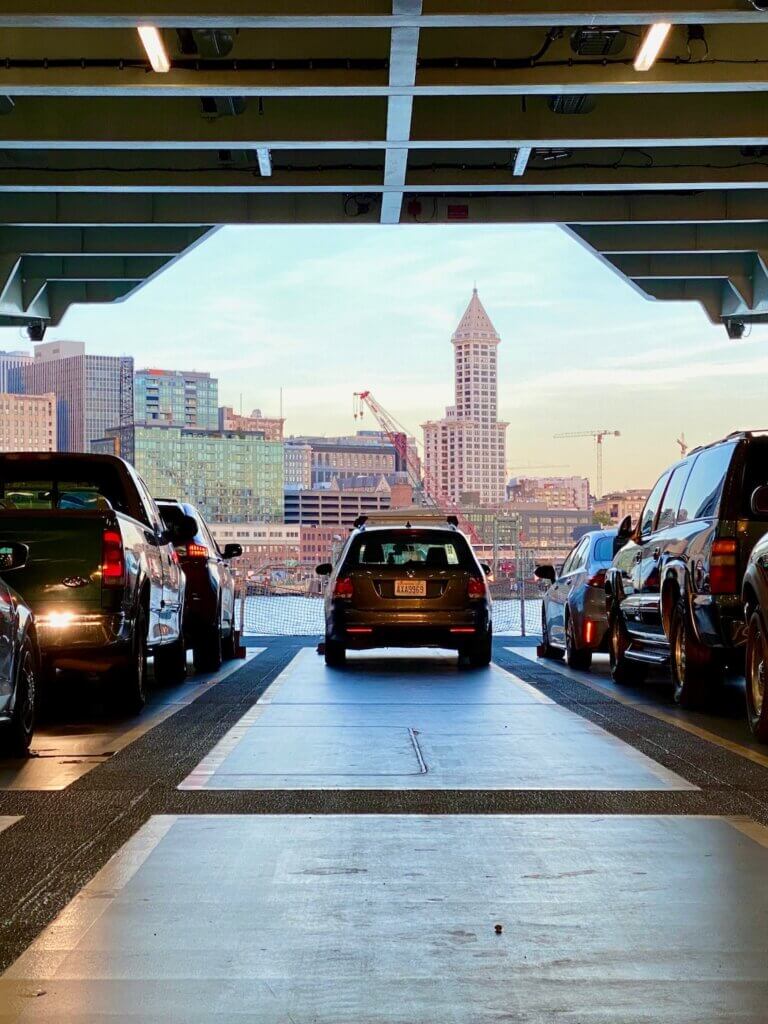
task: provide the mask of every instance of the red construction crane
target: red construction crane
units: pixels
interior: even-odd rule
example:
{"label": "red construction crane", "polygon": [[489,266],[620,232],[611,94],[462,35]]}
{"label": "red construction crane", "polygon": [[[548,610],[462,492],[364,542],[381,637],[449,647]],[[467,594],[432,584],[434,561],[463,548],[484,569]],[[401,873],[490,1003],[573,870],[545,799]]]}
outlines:
{"label": "red construction crane", "polygon": [[428,504],[437,506],[448,514],[456,516],[462,529],[471,539],[474,544],[483,543],[475,527],[466,517],[461,509],[445,495],[436,478],[422,464],[420,474],[418,465],[408,445],[408,434],[404,427],[389,413],[382,407],[369,390],[353,393],[353,414],[355,419],[362,419],[366,407],[370,410],[406,468],[409,479],[415,490],[421,490]]}

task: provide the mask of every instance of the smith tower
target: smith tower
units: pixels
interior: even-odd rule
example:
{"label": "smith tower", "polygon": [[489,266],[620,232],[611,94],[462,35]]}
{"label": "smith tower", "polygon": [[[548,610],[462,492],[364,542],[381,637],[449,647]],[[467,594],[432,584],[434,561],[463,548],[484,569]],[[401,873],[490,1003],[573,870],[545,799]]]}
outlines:
{"label": "smith tower", "polygon": [[437,484],[441,497],[453,503],[479,500],[483,504],[497,504],[503,501],[505,490],[506,438],[507,423],[498,421],[498,373],[497,350],[501,340],[474,288],[468,307],[451,338],[454,349],[455,405],[447,409],[444,419],[423,424],[424,435],[425,467]]}

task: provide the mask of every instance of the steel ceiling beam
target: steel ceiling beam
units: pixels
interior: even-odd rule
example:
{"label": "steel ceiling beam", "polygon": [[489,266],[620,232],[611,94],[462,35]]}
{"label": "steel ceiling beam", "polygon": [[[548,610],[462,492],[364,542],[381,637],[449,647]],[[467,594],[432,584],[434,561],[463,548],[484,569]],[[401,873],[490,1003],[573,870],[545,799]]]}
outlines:
{"label": "steel ceiling beam", "polygon": [[[385,154],[384,185],[388,190],[382,197],[380,217],[381,224],[399,224],[402,204],[402,190],[407,176],[408,147],[396,148],[389,143],[410,139],[413,104],[412,94],[391,94],[387,102],[387,116],[386,133],[388,146]],[[419,27],[392,27],[390,49],[389,86],[395,88],[412,88],[415,81],[419,39]],[[393,15],[421,16],[422,0],[392,0]]]}
{"label": "steel ceiling beam", "polygon": [[704,100],[694,95],[601,98],[597,111],[587,115],[562,115],[551,112],[543,98],[532,98],[524,108],[497,97],[424,98],[414,103],[411,137],[387,138],[385,101],[350,97],[342,101],[281,99],[269,101],[262,116],[256,107],[248,107],[240,117],[203,120],[194,102],[177,99],[122,99],[118,105],[106,98],[79,99],[28,97],[19,99],[13,113],[0,119],[0,149],[171,150],[175,149],[218,150],[271,148],[274,162],[280,162],[275,150],[495,149],[528,146],[535,148],[585,148],[728,146],[766,146],[768,139],[764,96],[759,94],[725,94]]}
{"label": "steel ceiling beam", "polygon": [[746,0],[669,0],[665,2],[642,4],[634,0],[591,2],[587,0],[530,0],[512,5],[504,0],[425,1],[422,15],[393,13],[388,3],[377,0],[338,0],[314,4],[313,0],[281,0],[279,14],[274,3],[267,0],[135,0],[129,7],[115,0],[13,0],[4,0],[0,16],[0,28],[21,26],[67,28],[133,27],[145,19],[160,27],[221,28],[387,28],[415,25],[424,28],[509,27],[551,25],[642,25],[662,20],[680,24],[755,23],[764,19]]}
{"label": "steel ceiling beam", "polygon": [[101,254],[113,256],[134,255],[175,257],[182,251],[197,243],[209,233],[209,229],[164,228],[154,227],[84,227],[0,227],[0,252],[45,256],[64,255],[71,256]]}

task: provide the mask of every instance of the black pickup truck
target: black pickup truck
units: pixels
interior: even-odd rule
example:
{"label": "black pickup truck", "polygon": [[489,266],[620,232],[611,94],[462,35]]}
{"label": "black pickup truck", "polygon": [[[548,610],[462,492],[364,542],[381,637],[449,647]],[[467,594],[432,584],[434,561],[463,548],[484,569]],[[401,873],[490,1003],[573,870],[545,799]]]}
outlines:
{"label": "black pickup truck", "polygon": [[154,654],[156,680],[165,683],[181,680],[185,673],[183,614],[185,580],[174,545],[185,542],[197,530],[194,520],[181,519],[170,530],[164,523],[144,483],[129,463],[113,456],[59,453],[0,453],[0,545],[12,541],[25,545],[29,553],[24,567],[14,572],[14,586],[34,611],[41,653],[43,685],[55,686],[56,668],[103,675],[110,699],[125,712],[138,712],[146,700],[146,654]]}

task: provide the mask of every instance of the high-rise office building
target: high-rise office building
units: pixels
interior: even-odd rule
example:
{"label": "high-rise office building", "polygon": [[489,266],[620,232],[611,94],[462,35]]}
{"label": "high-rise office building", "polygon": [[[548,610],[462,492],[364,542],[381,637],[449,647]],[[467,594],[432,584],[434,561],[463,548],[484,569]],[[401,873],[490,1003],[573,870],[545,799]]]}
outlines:
{"label": "high-rise office building", "polygon": [[21,451],[56,451],[56,399],[54,394],[31,395],[0,393],[0,452]]}
{"label": "high-rise office building", "polygon": [[21,351],[0,351],[0,393],[23,393],[24,388],[23,367],[33,362],[32,354]]}
{"label": "high-rise office building", "polygon": [[[24,389],[25,393],[42,395],[52,393],[56,395],[57,447],[58,451],[89,452],[92,441],[104,437],[108,430],[130,424],[133,418],[133,359],[129,357],[105,356],[86,354],[84,343],[63,341],[35,345],[33,361],[23,367]],[[131,455],[126,442],[123,447],[127,458]]]}
{"label": "high-rise office building", "polygon": [[203,372],[154,369],[143,369],[136,371],[134,385],[134,408],[135,422],[179,427],[186,429],[219,430],[218,395],[218,380]]}
{"label": "high-rise office building", "polygon": [[480,300],[475,287],[468,306],[453,336],[455,384],[455,405],[447,409],[444,419],[423,424],[425,469],[435,483],[438,493],[434,496],[455,503],[497,504],[503,501],[505,489],[506,431],[508,423],[498,421],[498,376],[497,349],[501,340]]}

